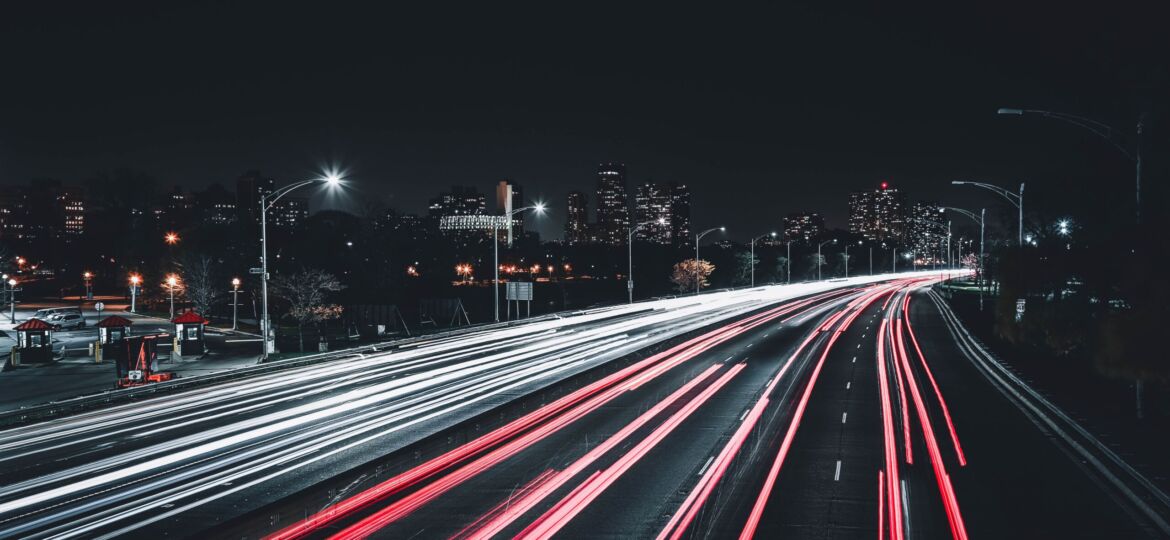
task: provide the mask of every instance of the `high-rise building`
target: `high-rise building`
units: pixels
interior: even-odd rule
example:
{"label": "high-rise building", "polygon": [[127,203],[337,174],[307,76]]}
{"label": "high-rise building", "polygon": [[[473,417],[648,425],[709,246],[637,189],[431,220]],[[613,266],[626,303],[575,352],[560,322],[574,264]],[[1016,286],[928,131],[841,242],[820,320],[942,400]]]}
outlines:
{"label": "high-rise building", "polygon": [[439,218],[447,216],[466,215],[481,215],[486,213],[486,197],[473,186],[452,186],[451,191],[442,193],[437,197],[431,200],[428,207],[429,215],[433,218]]}
{"label": "high-rise building", "polygon": [[943,208],[931,202],[920,201],[914,203],[908,225],[906,243],[913,251],[917,259],[923,260],[925,264],[933,264],[942,256],[947,234],[947,222]]}
{"label": "high-rise building", "polygon": [[293,229],[305,221],[309,215],[309,202],[308,198],[285,195],[274,203],[268,213],[268,224],[272,227],[282,229]]}
{"label": "high-rise building", "polygon": [[[504,215],[510,214],[513,210],[525,207],[524,206],[523,190],[521,186],[508,180],[502,180],[497,184],[496,191],[496,206],[497,214]],[[508,233],[507,240],[510,245],[514,236],[522,236],[524,222],[523,213],[517,213],[512,220],[512,225]]]}
{"label": "high-rise building", "polygon": [[672,186],[667,184],[651,182],[647,182],[637,186],[635,190],[635,203],[634,208],[635,224],[640,226],[634,235],[637,240],[669,245],[672,243]]}
{"label": "high-rise building", "polygon": [[687,185],[676,184],[672,182],[670,186],[670,196],[671,208],[670,223],[672,244],[675,248],[679,248],[691,245],[691,194]]}
{"label": "high-rise building", "polygon": [[197,211],[201,222],[210,225],[227,225],[235,222],[238,216],[235,197],[220,184],[216,183],[210,186],[195,197]]}
{"label": "high-rise building", "polygon": [[626,241],[630,219],[625,165],[618,163],[604,163],[599,165],[597,172],[597,240],[601,243],[609,245],[623,245]]}
{"label": "high-rise building", "polygon": [[68,241],[72,238],[80,237],[85,232],[85,202],[82,188],[66,187],[61,189],[57,196],[58,204],[62,211],[63,225],[62,231],[64,238]]}
{"label": "high-rise building", "polygon": [[21,240],[25,238],[27,222],[27,190],[20,186],[5,186],[0,189],[0,239],[9,240]]}
{"label": "high-rise building", "polygon": [[573,191],[568,194],[567,199],[565,234],[565,242],[570,245],[579,245],[589,242],[589,227],[586,195],[579,191]]}
{"label": "high-rise building", "polygon": [[906,219],[907,207],[905,194],[890,186],[888,182],[882,182],[877,190],[851,193],[849,201],[849,222],[850,232],[860,235],[870,240],[900,242],[904,241],[906,233]]}
{"label": "high-rise building", "polygon": [[824,218],[817,213],[793,213],[784,218],[784,233],[787,240],[793,242],[797,242],[810,243],[820,238],[824,232]]}
{"label": "high-rise building", "polygon": [[258,169],[246,172],[237,179],[236,186],[236,200],[237,222],[241,224],[259,224],[260,216],[260,197],[273,193],[275,189],[275,179],[263,177]]}

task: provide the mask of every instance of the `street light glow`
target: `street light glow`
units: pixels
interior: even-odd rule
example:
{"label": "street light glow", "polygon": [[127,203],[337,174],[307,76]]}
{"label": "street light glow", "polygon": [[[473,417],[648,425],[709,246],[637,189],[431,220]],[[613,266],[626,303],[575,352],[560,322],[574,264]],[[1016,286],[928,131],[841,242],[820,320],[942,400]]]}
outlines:
{"label": "street light glow", "polygon": [[238,278],[233,278],[231,282],[234,288],[238,288],[241,284],[241,280]]}
{"label": "street light glow", "polygon": [[164,241],[169,245],[174,245],[178,243],[180,239],[178,234],[174,232],[167,232],[164,237]]}
{"label": "street light glow", "polygon": [[539,214],[543,214],[545,211],[545,207],[546,209],[545,203],[541,202],[536,202],[533,208],[535,212]]}
{"label": "street light glow", "polygon": [[132,274],[129,276],[129,280],[131,284],[136,286],[137,285],[141,282],[141,277],[136,274]]}
{"label": "street light glow", "polygon": [[178,281],[178,277],[173,274],[169,274],[166,278],[166,283],[172,288],[177,285]]}

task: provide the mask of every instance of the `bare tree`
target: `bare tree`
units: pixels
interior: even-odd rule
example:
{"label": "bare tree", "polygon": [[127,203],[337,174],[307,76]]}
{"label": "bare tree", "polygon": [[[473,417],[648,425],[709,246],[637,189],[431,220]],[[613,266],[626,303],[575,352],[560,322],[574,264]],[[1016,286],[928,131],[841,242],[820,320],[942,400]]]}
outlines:
{"label": "bare tree", "polygon": [[219,283],[217,279],[216,264],[212,257],[206,255],[191,253],[183,257],[178,264],[181,270],[181,281],[183,285],[183,294],[192,305],[194,311],[207,318],[216,304],[226,293],[226,284]]}
{"label": "bare tree", "polygon": [[327,293],[339,291],[345,288],[334,275],[318,269],[304,269],[297,273],[275,276],[270,282],[271,289],[275,295],[289,304],[289,311],[287,315],[297,321],[300,350],[304,352],[303,330],[305,325],[319,323],[326,320],[339,318],[342,313],[342,307],[335,304],[326,304]]}
{"label": "bare tree", "polygon": [[758,263],[759,259],[755,257],[749,252],[740,252],[736,254],[736,273],[735,280],[736,284],[741,285],[751,283],[752,268]]}
{"label": "bare tree", "polygon": [[675,284],[676,290],[680,292],[687,292],[696,289],[696,280],[701,288],[709,285],[707,280],[714,270],[716,266],[706,260],[686,259],[674,265],[671,277],[671,282]]}

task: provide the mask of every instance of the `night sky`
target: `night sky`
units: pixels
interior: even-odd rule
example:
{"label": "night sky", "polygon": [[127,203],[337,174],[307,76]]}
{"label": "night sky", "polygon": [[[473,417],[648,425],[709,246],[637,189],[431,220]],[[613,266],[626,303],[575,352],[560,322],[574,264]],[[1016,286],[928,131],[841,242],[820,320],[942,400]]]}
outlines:
{"label": "night sky", "polygon": [[845,227],[847,192],[889,181],[917,197],[968,207],[998,204],[976,192],[948,185],[956,177],[1008,183],[1025,177],[1036,197],[1075,213],[1089,202],[1077,196],[1096,183],[1129,184],[1131,167],[1090,135],[1043,119],[995,116],[1000,105],[1077,112],[1131,130],[1139,110],[1162,107],[1170,90],[1164,17],[1150,8],[1112,3],[1088,7],[969,4],[952,12],[885,1],[850,10],[790,3],[764,11],[717,7],[689,11],[666,3],[654,9],[595,3],[508,6],[493,1],[472,9],[444,3],[429,11],[343,7],[330,1],[303,7],[207,2],[187,7],[145,4],[119,8],[32,3],[6,7],[0,21],[4,76],[0,85],[0,183],[15,184],[46,176],[74,184],[98,171],[127,167],[147,171],[164,187],[231,184],[242,171],[257,168],[285,183],[332,162],[347,167],[352,180],[349,206],[378,197],[400,211],[422,212],[427,199],[451,184],[475,185],[487,193],[503,177],[523,184],[530,197],[547,199],[556,212],[540,230],[547,238],[560,236],[567,190],[592,191],[598,161],[625,161],[631,185],[648,179],[686,183],[693,189],[695,227],[727,225],[734,240],[774,230],[786,212],[807,209],[826,213],[830,226]]}

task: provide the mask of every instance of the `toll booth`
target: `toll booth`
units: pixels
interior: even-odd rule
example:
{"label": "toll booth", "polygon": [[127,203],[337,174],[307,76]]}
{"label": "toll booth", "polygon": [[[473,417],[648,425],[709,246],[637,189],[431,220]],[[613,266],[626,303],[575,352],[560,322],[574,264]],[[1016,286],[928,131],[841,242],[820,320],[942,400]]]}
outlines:
{"label": "toll booth", "polygon": [[157,345],[160,339],[165,339],[170,336],[163,334],[127,337],[122,340],[126,352],[113,359],[116,370],[116,388],[122,388],[131,387],[170,380],[175,376],[170,372],[160,372],[158,368]]}
{"label": "toll booth", "polygon": [[204,351],[204,330],[208,321],[196,312],[188,311],[174,318],[172,322],[175,326],[175,335],[174,348],[175,354],[179,356],[192,355],[201,355]]}
{"label": "toll booth", "polygon": [[11,353],[11,362],[13,366],[30,363],[47,363],[53,359],[51,346],[53,325],[39,319],[33,318],[22,323],[14,328],[17,333],[17,342]]}
{"label": "toll booth", "polygon": [[113,360],[120,355],[124,356],[126,351],[123,342],[130,334],[130,327],[133,323],[129,319],[116,315],[112,315],[99,321],[95,326],[98,330],[98,338],[94,348],[95,361],[100,364],[105,359]]}

